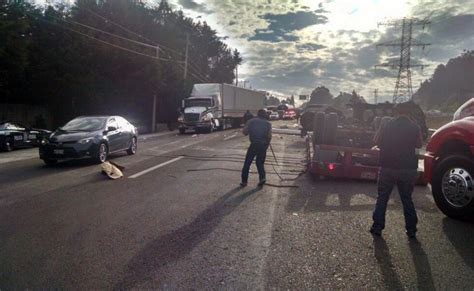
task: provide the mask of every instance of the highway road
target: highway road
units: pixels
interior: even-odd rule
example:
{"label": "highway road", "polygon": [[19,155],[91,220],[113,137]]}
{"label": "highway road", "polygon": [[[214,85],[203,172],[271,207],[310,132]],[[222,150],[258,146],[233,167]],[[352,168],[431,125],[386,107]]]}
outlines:
{"label": "highway road", "polygon": [[[258,189],[254,165],[248,187],[239,189],[240,171],[248,141],[237,129],[198,135],[168,133],[140,138],[138,155],[115,154],[112,161],[125,166],[124,178],[111,181],[100,173],[100,167],[87,160],[69,161],[48,168],[37,156],[37,149],[26,149],[0,154],[0,290],[50,288],[73,289],[120,289],[143,288],[166,289],[409,289],[467,290],[474,287],[474,224],[447,219],[435,206],[428,187],[417,187],[413,195],[420,219],[418,241],[409,241],[404,233],[402,208],[397,195],[392,195],[387,218],[387,227],[382,238],[373,238],[368,231],[376,195],[375,183],[329,180],[314,180],[305,174],[305,141],[297,136],[275,134],[272,142],[277,158],[276,162],[269,151],[266,168],[270,185]],[[274,172],[279,171],[283,181]]]}

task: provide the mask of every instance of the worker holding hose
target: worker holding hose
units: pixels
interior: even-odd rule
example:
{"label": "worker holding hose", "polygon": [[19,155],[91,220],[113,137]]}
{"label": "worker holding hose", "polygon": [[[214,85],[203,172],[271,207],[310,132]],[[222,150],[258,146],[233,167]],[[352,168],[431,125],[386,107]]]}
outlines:
{"label": "worker holding hose", "polygon": [[417,226],[418,219],[415,207],[412,198],[412,194],[417,176],[418,161],[416,149],[422,147],[422,136],[419,126],[411,120],[410,115],[411,106],[406,103],[399,103],[395,108],[396,118],[381,127],[375,138],[375,142],[380,150],[380,170],[378,180],[378,195],[376,205],[373,214],[373,224],[369,232],[375,235],[380,236],[385,226],[385,218],[388,200],[395,185],[397,186],[403,207],[405,219],[406,234],[412,239],[416,238]]}
{"label": "worker holding hose", "polygon": [[240,185],[243,187],[247,186],[250,167],[255,157],[256,159],[256,164],[259,175],[259,181],[258,186],[262,186],[265,184],[266,180],[264,165],[266,157],[266,153],[272,137],[272,128],[271,124],[267,119],[267,114],[264,109],[260,109],[257,114],[257,117],[250,119],[245,125],[243,132],[244,135],[249,135],[250,145],[247,151],[245,161],[242,170]]}

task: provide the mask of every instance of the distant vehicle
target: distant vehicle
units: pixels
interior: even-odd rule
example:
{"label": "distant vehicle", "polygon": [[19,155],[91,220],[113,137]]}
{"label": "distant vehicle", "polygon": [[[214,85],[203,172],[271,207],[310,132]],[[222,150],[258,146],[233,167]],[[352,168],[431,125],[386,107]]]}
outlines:
{"label": "distant vehicle", "polygon": [[74,119],[58,129],[48,138],[43,139],[39,148],[39,154],[41,159],[48,165],[54,165],[60,160],[88,157],[92,158],[98,163],[105,162],[110,154],[121,151],[125,151],[130,155],[136,154],[137,148],[137,140],[138,136],[137,129],[123,117],[117,116],[82,116]]}
{"label": "distant vehicle", "polygon": [[280,119],[280,115],[279,114],[277,111],[275,111],[271,113],[269,117],[271,120],[278,120]]}
{"label": "distant vehicle", "polygon": [[38,129],[27,126],[18,123],[6,121],[4,122],[0,122],[0,150],[5,151],[11,151],[16,148],[26,147],[31,146],[35,146],[39,145],[44,136],[48,135],[52,132],[44,129]]}
{"label": "distant vehicle", "polygon": [[283,119],[286,120],[291,120],[296,119],[296,112],[293,110],[287,110],[283,115]]}
{"label": "distant vehicle", "polygon": [[182,101],[183,113],[178,119],[178,127],[181,134],[185,133],[188,130],[212,132],[217,129],[225,129],[229,123],[233,127],[240,127],[243,116],[248,109],[256,117],[257,111],[262,108],[265,98],[265,92],[248,89],[227,84],[209,83],[207,84],[195,84],[192,91],[191,96]]}
{"label": "distant vehicle", "polygon": [[432,136],[426,148],[427,153],[424,161],[425,165],[425,176],[431,185],[433,197],[439,209],[446,215],[453,218],[474,218],[474,98],[471,98],[455,112],[453,121],[438,129]]}

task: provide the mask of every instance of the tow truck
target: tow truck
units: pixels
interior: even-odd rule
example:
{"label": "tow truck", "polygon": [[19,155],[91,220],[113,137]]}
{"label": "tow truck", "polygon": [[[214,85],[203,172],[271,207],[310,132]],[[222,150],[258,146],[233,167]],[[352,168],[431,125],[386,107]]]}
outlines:
{"label": "tow truck", "polygon": [[457,219],[470,219],[474,218],[474,98],[471,98],[458,109],[454,114],[453,121],[438,129],[432,136],[426,148],[426,156],[424,160],[425,176],[427,180],[431,185],[433,197],[438,207],[443,213],[449,217]]}

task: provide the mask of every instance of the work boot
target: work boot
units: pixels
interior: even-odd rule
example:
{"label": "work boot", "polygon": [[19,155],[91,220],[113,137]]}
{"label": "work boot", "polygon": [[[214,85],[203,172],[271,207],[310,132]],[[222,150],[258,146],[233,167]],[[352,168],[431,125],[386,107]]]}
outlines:
{"label": "work boot", "polygon": [[247,182],[241,182],[240,184],[240,188],[241,186],[242,188],[247,186]]}
{"label": "work boot", "polygon": [[261,187],[266,183],[266,179],[261,179],[258,184],[259,187]]}
{"label": "work boot", "polygon": [[382,232],[380,229],[377,229],[373,227],[371,227],[369,231],[374,235],[379,236],[381,236]]}

